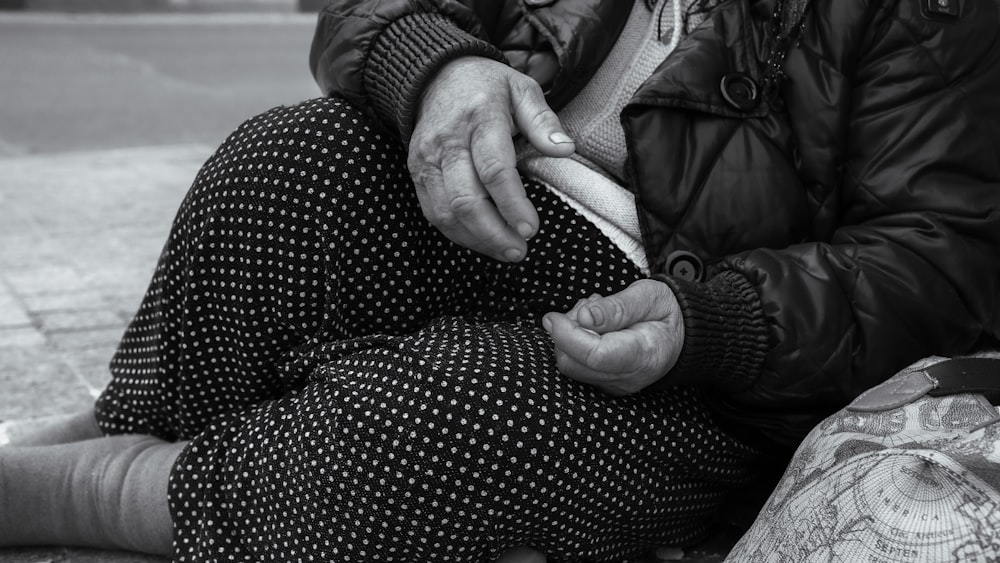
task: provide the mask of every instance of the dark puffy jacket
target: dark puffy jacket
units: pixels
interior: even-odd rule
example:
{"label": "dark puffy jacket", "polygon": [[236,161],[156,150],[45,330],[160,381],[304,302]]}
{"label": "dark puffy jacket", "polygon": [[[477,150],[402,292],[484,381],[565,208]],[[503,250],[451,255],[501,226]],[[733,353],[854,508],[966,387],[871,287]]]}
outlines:
{"label": "dark puffy jacket", "polygon": [[[990,0],[840,0],[813,0],[802,25],[800,41],[788,47],[782,66],[786,77],[773,93],[764,87],[766,67],[774,61],[774,0],[728,0],[686,38],[636,94],[621,116],[628,140],[630,184],[636,194],[646,249],[656,277],[672,286],[685,312],[686,339],[680,361],[662,382],[701,385],[714,410],[729,427],[782,446],[793,445],[824,416],[915,359],[932,354],[953,355],[996,344],[1000,331],[1000,53],[998,5]],[[313,71],[325,93],[346,98],[391,122],[407,140],[421,88],[439,66],[454,56],[477,54],[504,60],[539,80],[556,110],[595,72],[626,20],[631,3],[620,0],[357,0],[332,2],[321,14],[311,56]]]}

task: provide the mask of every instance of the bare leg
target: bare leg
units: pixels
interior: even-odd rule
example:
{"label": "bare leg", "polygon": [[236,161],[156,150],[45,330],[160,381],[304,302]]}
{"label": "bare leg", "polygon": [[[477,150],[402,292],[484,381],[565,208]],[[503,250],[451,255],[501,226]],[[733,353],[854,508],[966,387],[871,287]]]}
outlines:
{"label": "bare leg", "polygon": [[13,446],[0,449],[0,546],[57,545],[129,550],[165,556],[172,555],[173,530],[168,504],[168,481],[171,469],[185,443],[169,443],[149,436],[125,435],[47,446],[18,447]]}
{"label": "bare leg", "polygon": [[97,424],[93,408],[74,414],[33,423],[31,428],[13,435],[6,443],[0,444],[0,446],[39,446],[61,444],[97,438],[101,437],[103,433]]}

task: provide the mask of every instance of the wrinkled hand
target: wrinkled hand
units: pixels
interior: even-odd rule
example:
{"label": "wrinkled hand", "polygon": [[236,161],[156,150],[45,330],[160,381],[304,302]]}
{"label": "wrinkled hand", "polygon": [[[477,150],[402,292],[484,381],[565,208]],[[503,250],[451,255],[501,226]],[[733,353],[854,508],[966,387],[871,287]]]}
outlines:
{"label": "wrinkled hand", "polygon": [[513,262],[522,260],[527,254],[527,242],[539,229],[539,220],[536,210],[526,196],[516,165],[513,137],[519,130],[536,149],[544,154],[558,157],[569,156],[575,149],[573,142],[566,136],[555,114],[549,107],[537,82],[501,63],[486,58],[464,57],[447,63],[435,76],[423,94],[415,127],[409,146],[408,167],[416,186],[417,195],[425,217],[452,241],[498,260]]}
{"label": "wrinkled hand", "polygon": [[595,296],[580,301],[567,313],[548,313],[543,318],[543,325],[553,338],[558,369],[565,375],[578,381],[592,385],[613,396],[621,396],[635,393],[659,380],[677,361],[684,339],[683,319],[676,298],[667,285],[653,280],[640,280],[618,293],[607,297]]}

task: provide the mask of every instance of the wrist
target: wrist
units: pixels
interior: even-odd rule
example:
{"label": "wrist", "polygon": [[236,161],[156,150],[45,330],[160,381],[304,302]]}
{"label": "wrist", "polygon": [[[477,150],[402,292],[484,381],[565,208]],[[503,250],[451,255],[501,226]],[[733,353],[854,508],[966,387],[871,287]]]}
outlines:
{"label": "wrist", "polygon": [[769,348],[767,328],[760,302],[755,289],[745,277],[734,271],[723,271],[707,282],[694,282],[659,274],[654,278],[667,284],[676,296],[683,317],[684,331],[683,345],[679,356],[671,371],[661,380],[660,385],[692,384],[709,385],[726,391],[739,392],[751,386],[760,373]]}
{"label": "wrist", "polygon": [[458,58],[469,56],[483,57],[501,62],[505,59],[499,49],[487,42],[479,39],[461,29],[444,15],[433,13],[417,13],[400,18],[387,27],[377,39],[367,60],[364,72],[366,88],[378,113],[383,119],[396,125],[404,141],[408,142],[413,129],[422,94],[431,80],[444,65]]}

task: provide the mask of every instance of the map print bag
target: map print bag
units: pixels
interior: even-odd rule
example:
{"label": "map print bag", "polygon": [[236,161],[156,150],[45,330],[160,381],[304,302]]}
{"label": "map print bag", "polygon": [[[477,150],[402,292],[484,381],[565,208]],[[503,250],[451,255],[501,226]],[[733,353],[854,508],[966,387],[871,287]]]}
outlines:
{"label": "map print bag", "polygon": [[1000,411],[989,401],[1000,388],[1000,353],[987,356],[946,359],[934,356],[917,362],[864,394],[817,426],[803,442],[755,522],[730,553],[726,562],[992,562],[1000,561]]}

